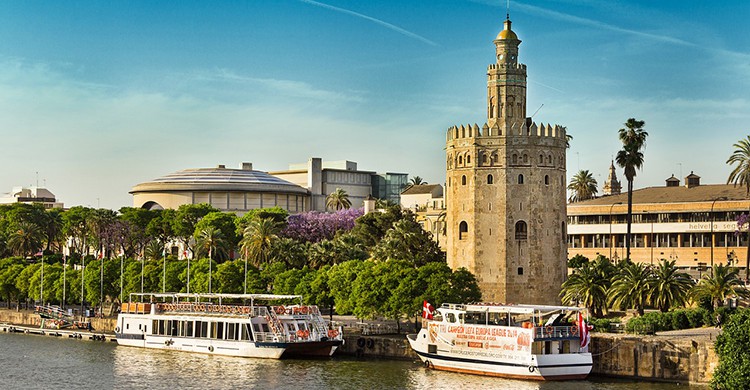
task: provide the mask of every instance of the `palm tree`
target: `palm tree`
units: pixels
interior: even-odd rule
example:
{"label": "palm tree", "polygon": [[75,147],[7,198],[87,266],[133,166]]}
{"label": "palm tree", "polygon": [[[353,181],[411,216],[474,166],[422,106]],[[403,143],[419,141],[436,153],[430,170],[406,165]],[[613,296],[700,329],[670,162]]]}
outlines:
{"label": "palm tree", "polygon": [[428,184],[427,182],[423,180],[420,176],[415,176],[410,179],[410,184],[413,185],[421,185]]}
{"label": "palm tree", "polygon": [[580,268],[575,270],[563,284],[560,294],[563,303],[572,305],[583,304],[594,317],[602,317],[603,313],[606,308],[607,294],[607,290],[610,284],[609,279],[605,277],[595,264],[586,263]]}
{"label": "palm tree", "polygon": [[640,316],[644,315],[644,306],[649,303],[649,299],[651,295],[653,278],[651,270],[645,264],[639,263],[638,264],[625,260],[620,268],[620,272],[613,277],[612,284],[608,292],[608,296],[610,305],[622,308],[634,308]]}
{"label": "palm tree", "polygon": [[258,266],[268,262],[270,253],[274,243],[279,239],[278,234],[281,229],[280,225],[271,218],[262,218],[258,219],[253,219],[243,231],[243,237],[240,242],[240,246],[246,260],[250,259],[253,265]]}
{"label": "palm tree", "polygon": [[644,160],[643,154],[640,150],[644,147],[648,133],[643,130],[644,121],[639,121],[633,118],[629,118],[625,124],[626,128],[619,129],[619,138],[623,145],[623,149],[616,154],[616,161],[620,167],[624,168],[624,173],[628,182],[628,199],[627,222],[626,247],[626,259],[630,259],[631,234],[632,214],[632,201],[633,181],[636,175],[636,169],[640,169]]}
{"label": "palm tree", "polygon": [[663,259],[653,271],[653,282],[652,303],[659,308],[661,312],[668,312],[671,307],[676,306],[683,307],[688,300],[690,291],[695,284],[689,274],[682,272],[675,266],[675,261],[670,261]]}
{"label": "palm tree", "polygon": [[597,188],[597,182],[588,170],[580,170],[571,180],[570,184],[566,187],[573,192],[570,198],[569,197],[570,202],[576,202],[594,198],[598,191]]}
{"label": "palm tree", "polygon": [[693,297],[697,300],[706,299],[710,299],[714,308],[722,306],[726,298],[734,296],[747,297],[748,293],[739,277],[739,270],[722,264],[718,264],[713,267],[712,274],[706,274],[692,290]]}
{"label": "palm tree", "polygon": [[328,195],[326,199],[326,207],[337,210],[345,209],[349,209],[351,206],[351,202],[348,195],[345,190],[338,188],[334,192]]}
{"label": "palm tree", "polygon": [[225,249],[226,241],[224,240],[222,232],[218,228],[212,227],[206,227],[199,232],[199,236],[196,245],[199,250],[207,252],[209,257],[209,278],[208,293],[212,293],[212,267],[213,259],[212,257],[215,252],[223,253]]}
{"label": "palm tree", "polygon": [[18,223],[15,229],[11,233],[7,243],[13,253],[18,256],[22,256],[33,255],[41,249],[44,234],[37,225],[29,222],[22,221]]}
{"label": "palm tree", "polygon": [[[747,136],[747,138],[739,141],[733,145],[736,149],[726,162],[727,164],[736,165],[730,174],[728,178],[727,184],[742,185],[746,186],[746,196],[750,197],[750,136]],[[748,226],[748,248],[746,260],[746,271],[745,280],[746,282],[750,281],[750,226]]]}

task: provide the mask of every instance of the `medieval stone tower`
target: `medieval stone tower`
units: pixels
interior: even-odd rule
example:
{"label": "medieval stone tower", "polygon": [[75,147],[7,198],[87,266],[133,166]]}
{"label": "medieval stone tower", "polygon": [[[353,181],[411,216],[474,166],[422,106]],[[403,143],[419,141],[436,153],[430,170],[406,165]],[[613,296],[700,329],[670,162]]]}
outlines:
{"label": "medieval stone tower", "polygon": [[485,301],[509,303],[559,304],[559,292],[566,273],[566,200],[565,167],[566,137],[565,128],[557,125],[536,124],[526,117],[526,65],[518,62],[520,40],[511,29],[511,21],[506,18],[503,29],[494,41],[497,62],[488,66],[487,103],[487,123],[480,128],[477,124],[454,126],[448,129],[446,146],[447,168],[447,260],[451,268],[465,267],[477,276]]}

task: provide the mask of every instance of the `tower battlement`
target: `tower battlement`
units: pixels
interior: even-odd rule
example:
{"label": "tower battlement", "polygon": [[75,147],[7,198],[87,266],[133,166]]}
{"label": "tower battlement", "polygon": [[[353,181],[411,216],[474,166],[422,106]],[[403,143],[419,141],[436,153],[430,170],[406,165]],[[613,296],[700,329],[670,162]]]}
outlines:
{"label": "tower battlement", "polygon": [[525,71],[527,70],[527,66],[525,64],[519,63],[499,63],[501,64],[496,63],[494,64],[489,64],[488,67],[488,73],[493,71],[502,70],[516,69],[520,70]]}
{"label": "tower battlement", "polygon": [[560,125],[542,124],[537,125],[536,122],[528,121],[520,126],[513,126],[507,131],[502,127],[496,123],[492,127],[486,123],[480,128],[477,124],[457,125],[448,128],[447,133],[447,141],[465,138],[479,138],[498,137],[517,136],[544,137],[566,139],[566,128]]}

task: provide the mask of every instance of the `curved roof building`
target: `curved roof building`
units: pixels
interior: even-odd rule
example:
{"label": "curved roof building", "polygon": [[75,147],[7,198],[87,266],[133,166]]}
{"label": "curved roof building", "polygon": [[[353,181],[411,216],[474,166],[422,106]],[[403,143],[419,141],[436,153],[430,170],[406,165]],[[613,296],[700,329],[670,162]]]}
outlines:
{"label": "curved roof building", "polygon": [[169,208],[175,209],[184,204],[194,204],[207,203],[222,211],[230,211],[242,214],[253,209],[279,206],[293,214],[309,210],[309,191],[303,187],[260,171],[253,170],[251,163],[243,163],[241,169],[226,168],[223,164],[213,168],[184,169],[134,186],[130,192],[134,197],[133,206],[150,209]]}

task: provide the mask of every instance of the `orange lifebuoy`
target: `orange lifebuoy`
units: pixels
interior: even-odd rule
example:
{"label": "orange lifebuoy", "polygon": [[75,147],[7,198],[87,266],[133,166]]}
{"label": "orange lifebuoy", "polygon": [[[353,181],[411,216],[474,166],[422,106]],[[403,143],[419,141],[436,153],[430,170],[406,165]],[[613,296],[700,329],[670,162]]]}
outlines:
{"label": "orange lifebuoy", "polygon": [[304,306],[300,307],[300,314],[301,314],[305,315],[309,313],[309,310],[307,306]]}
{"label": "orange lifebuoy", "polygon": [[302,338],[306,337],[305,336],[305,334],[303,330],[298,330],[296,333],[297,337]]}
{"label": "orange lifebuoy", "polygon": [[309,337],[310,333],[309,330],[305,330],[304,332],[304,336],[305,338]]}
{"label": "orange lifebuoy", "polygon": [[545,333],[548,335],[552,335],[554,331],[554,328],[551,326],[546,326],[545,329]]}
{"label": "orange lifebuoy", "polygon": [[578,327],[574,325],[575,326],[571,326],[570,331],[572,335],[577,335],[578,333]]}
{"label": "orange lifebuoy", "polygon": [[283,306],[277,306],[275,312],[278,314],[284,314],[286,310],[287,309]]}
{"label": "orange lifebuoy", "polygon": [[244,308],[243,306],[243,311],[245,314],[249,314],[250,310],[250,308],[246,306]]}
{"label": "orange lifebuoy", "polygon": [[332,330],[328,330],[328,337],[331,338],[336,338],[338,335],[338,331],[334,329],[330,329]]}

